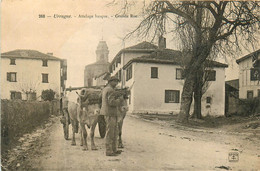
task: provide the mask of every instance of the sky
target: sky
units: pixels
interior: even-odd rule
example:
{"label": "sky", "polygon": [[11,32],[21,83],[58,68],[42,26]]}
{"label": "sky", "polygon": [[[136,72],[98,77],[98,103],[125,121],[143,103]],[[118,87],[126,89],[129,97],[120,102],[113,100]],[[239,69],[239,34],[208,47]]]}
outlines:
{"label": "sky", "polygon": [[[1,7],[1,53],[17,49],[28,49],[37,50],[43,53],[51,53],[55,56],[63,59],[67,59],[68,63],[68,74],[67,87],[84,86],[84,66],[96,62],[96,56],[95,51],[99,41],[103,40],[106,41],[109,49],[109,60],[110,62],[122,48],[134,45],[143,41],[136,37],[127,40],[123,43],[122,39],[127,33],[135,28],[139,24],[142,19],[142,4],[137,5],[137,7],[130,9],[127,18],[116,16],[122,7],[119,5],[106,5],[113,0],[38,0],[2,0]],[[227,80],[238,78],[238,71],[236,63],[233,61],[227,71]],[[175,48],[178,42],[167,37],[167,48]],[[40,18],[39,15],[45,15],[45,18]],[[133,19],[130,14],[137,15]],[[71,16],[71,18],[66,18],[67,16]],[[80,15],[87,18],[79,17]],[[60,17],[65,16],[65,19]]]}

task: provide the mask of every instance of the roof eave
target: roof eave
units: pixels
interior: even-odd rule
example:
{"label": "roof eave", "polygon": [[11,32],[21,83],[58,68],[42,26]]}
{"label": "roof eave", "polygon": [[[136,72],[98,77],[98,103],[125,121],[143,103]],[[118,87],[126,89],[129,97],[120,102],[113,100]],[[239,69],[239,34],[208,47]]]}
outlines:
{"label": "roof eave", "polygon": [[238,64],[243,61],[249,58],[256,53],[260,53],[260,49],[258,49],[258,50],[249,54],[244,56],[245,57],[241,57],[241,58],[236,60],[237,65]]}
{"label": "roof eave", "polygon": [[113,59],[110,64],[112,65],[115,61],[118,57],[119,59],[119,57],[122,53],[133,52],[133,53],[136,52],[136,53],[141,52],[152,52],[156,50],[157,49],[125,49],[127,48],[120,50],[117,54]]}
{"label": "roof eave", "polygon": [[[175,61],[165,60],[161,60],[145,59],[141,59],[135,58],[131,60],[125,65],[123,67],[124,70],[130,65],[134,62],[145,63],[150,63],[163,64],[178,65],[179,65],[181,64]],[[226,68],[229,66],[226,64],[216,64],[218,65],[213,65],[213,67],[218,68]]]}
{"label": "roof eave", "polygon": [[[27,59],[42,60],[44,59],[58,61],[62,61],[64,60],[56,57],[54,58],[47,58],[49,57],[44,58],[44,57],[37,58],[31,57],[27,57],[15,56],[11,55],[13,56],[5,55],[1,55],[1,58],[12,58]],[[56,58],[58,59],[55,59]]]}

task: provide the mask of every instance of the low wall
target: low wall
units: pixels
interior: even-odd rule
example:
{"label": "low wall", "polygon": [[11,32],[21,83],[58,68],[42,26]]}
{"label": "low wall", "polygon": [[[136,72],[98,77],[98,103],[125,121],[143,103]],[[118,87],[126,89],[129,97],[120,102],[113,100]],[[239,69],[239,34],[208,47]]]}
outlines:
{"label": "low wall", "polygon": [[22,135],[31,131],[36,127],[40,125],[46,121],[52,114],[54,115],[58,115],[59,111],[59,102],[57,101],[48,102],[48,101],[43,102],[35,101],[31,101],[13,100],[15,101],[7,100],[1,100],[1,144],[2,150],[9,146],[14,140],[18,138]]}

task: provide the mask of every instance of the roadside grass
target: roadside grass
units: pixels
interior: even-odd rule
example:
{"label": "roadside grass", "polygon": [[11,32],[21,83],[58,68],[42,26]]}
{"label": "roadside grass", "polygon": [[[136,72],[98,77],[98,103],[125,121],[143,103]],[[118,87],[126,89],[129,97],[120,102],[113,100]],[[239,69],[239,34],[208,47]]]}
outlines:
{"label": "roadside grass", "polygon": [[215,128],[236,127],[241,127],[241,129],[253,128],[252,129],[260,128],[260,112],[259,114],[251,115],[240,115],[236,114],[227,116],[229,117],[221,116],[218,117],[206,116],[201,119],[191,118],[190,117],[188,123],[183,124],[181,123],[177,123],[176,121],[178,116],[177,115],[165,114],[136,114],[136,116],[146,120],[154,121],[158,120],[159,121],[164,121],[172,124],[186,126],[184,127],[197,128]]}

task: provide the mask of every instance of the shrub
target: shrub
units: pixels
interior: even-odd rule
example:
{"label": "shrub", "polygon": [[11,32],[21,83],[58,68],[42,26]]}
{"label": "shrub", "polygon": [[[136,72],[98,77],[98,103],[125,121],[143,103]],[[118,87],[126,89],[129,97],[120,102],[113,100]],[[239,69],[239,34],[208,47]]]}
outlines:
{"label": "shrub", "polygon": [[43,90],[42,92],[42,95],[41,96],[44,101],[50,101],[54,100],[55,92],[51,89],[47,90]]}
{"label": "shrub", "polygon": [[240,105],[242,106],[242,110],[244,110],[239,112],[241,112],[245,115],[249,115],[257,113],[260,113],[260,98],[258,97],[254,97],[256,98],[244,99],[240,99]]}
{"label": "shrub", "polygon": [[2,152],[8,148],[9,148],[12,143],[21,136],[25,133],[27,133],[31,131],[38,126],[45,122],[50,116],[50,102],[27,101],[15,100],[1,100],[1,148]]}

